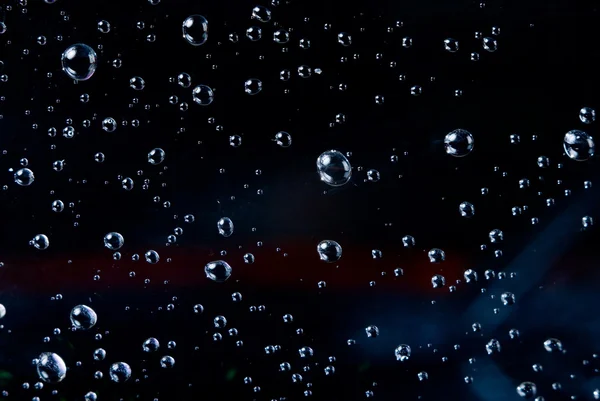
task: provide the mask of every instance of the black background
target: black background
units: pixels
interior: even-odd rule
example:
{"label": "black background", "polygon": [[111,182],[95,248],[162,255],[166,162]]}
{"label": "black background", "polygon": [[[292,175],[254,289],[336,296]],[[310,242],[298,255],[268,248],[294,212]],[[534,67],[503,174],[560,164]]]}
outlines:
{"label": "black background", "polygon": [[[514,388],[524,380],[534,381],[545,400],[592,399],[592,390],[599,386],[593,353],[598,350],[596,230],[581,231],[581,218],[598,211],[597,161],[575,162],[563,155],[562,138],[569,129],[583,129],[596,137],[596,124],[583,125],[577,115],[582,106],[597,108],[598,68],[597,8],[590,2],[547,1],[439,2],[374,2],[295,1],[274,7],[270,24],[249,19],[254,3],[243,1],[163,1],[155,7],[144,1],[58,1],[54,4],[30,1],[26,7],[12,1],[1,6],[7,32],[0,36],[1,73],[9,78],[0,84],[0,164],[3,172],[0,214],[0,302],[8,309],[0,336],[0,387],[12,399],[82,399],[87,391],[96,391],[100,399],[303,399],[346,400],[364,400],[369,389],[377,400],[416,399],[505,400],[519,398]],[[75,84],[61,71],[60,54],[72,43],[86,43],[97,50],[99,65],[92,79]],[[330,148],[352,153],[353,179],[342,188],[328,188],[314,170],[317,156]],[[70,367],[65,382],[38,390],[22,390],[21,383],[38,381],[30,361],[44,351],[57,352]],[[475,137],[475,152],[460,160],[444,154],[443,137],[456,127],[469,130]],[[181,36],[181,22],[190,14],[202,14],[210,21],[207,44],[192,48]],[[70,332],[69,309],[82,302],[98,312],[99,324],[88,332]],[[207,262],[223,258],[233,266],[233,276],[224,285],[208,282],[202,269]],[[332,266],[320,262],[315,247],[323,239],[336,239],[344,248],[341,262]],[[115,262],[101,240],[109,230],[124,234],[123,259]],[[130,363],[134,374],[126,384],[115,384],[108,379],[108,368],[115,360]],[[212,319],[221,313],[240,336],[214,343]],[[190,90],[200,83],[215,89],[215,101],[206,108],[193,103]],[[37,178],[31,187],[18,187],[12,177],[24,157]],[[568,351],[565,355],[546,354],[541,343],[548,337],[559,337]],[[233,219],[236,233],[230,238],[219,237],[215,222],[224,215]],[[50,236],[50,249],[38,252],[27,243],[38,232]],[[147,163],[147,153],[156,146],[166,150],[166,161],[157,167]],[[407,363],[395,362],[393,349],[404,342],[414,351]],[[244,93],[244,80],[261,78],[264,90],[252,97]],[[446,262],[432,266],[425,253],[435,246],[446,251]],[[159,353],[143,354],[141,343],[151,335],[161,340]],[[281,129],[293,135],[291,148],[279,148],[272,139]],[[477,216],[466,221],[457,211],[462,200],[474,203]],[[497,39],[498,51],[486,52],[474,32]],[[494,337],[504,346],[500,355],[487,356],[484,345]],[[488,231],[500,227],[506,240],[497,247],[489,245]],[[485,281],[484,270],[517,274],[517,278]],[[263,39],[252,43],[243,35],[249,26],[261,26]],[[290,44],[273,43],[273,31],[282,28],[290,30]],[[192,75],[190,89],[169,81],[183,71]],[[103,132],[100,122],[110,116],[120,123],[115,133]],[[59,136],[70,117],[78,133],[72,140]],[[298,349],[308,344],[316,351],[312,361],[299,360]],[[443,39],[457,38],[461,49],[452,55],[444,50]],[[479,283],[465,285],[462,275],[470,267],[479,273]],[[515,292],[517,304],[505,308],[499,298],[503,291]],[[128,86],[130,77],[143,76],[147,88],[138,92]],[[430,281],[432,274],[444,274],[448,286],[433,290]],[[143,254],[153,248],[162,258],[156,266],[145,263]],[[337,43],[338,32],[350,32],[354,43],[346,49]],[[172,355],[177,362],[173,370],[159,368],[162,355]],[[108,19],[113,29],[107,35],[96,31],[98,19]],[[408,233],[417,238],[415,249],[402,248],[401,238]],[[184,229],[175,246],[164,245],[176,226]],[[363,328],[375,323],[382,333],[375,339],[367,338]],[[377,169],[383,178],[377,183],[365,182],[368,169]],[[98,346],[107,349],[107,361],[97,362],[91,357]],[[299,65],[310,65],[314,74],[306,80],[297,75]],[[336,374],[327,378],[322,371],[333,354]],[[125,192],[120,183],[123,177],[134,178],[135,189]],[[542,170],[535,162],[543,154],[551,159],[551,167]],[[62,214],[50,210],[55,198],[68,205]],[[167,100],[174,95],[190,106],[186,112]],[[245,265],[241,256],[248,251],[256,255],[256,264]],[[230,147],[229,135],[242,135],[242,147]],[[279,344],[283,351],[266,356],[264,346]],[[282,68],[293,72],[289,83],[278,80]],[[511,207],[528,205],[522,216],[512,216]],[[66,160],[63,172],[51,169],[55,160]],[[277,371],[283,360],[292,363],[292,372]],[[518,189],[521,177],[532,181],[529,190]],[[241,291],[244,301],[233,304],[230,294]],[[510,328],[520,329],[520,339],[509,340]],[[311,40],[310,50],[297,46],[302,37]],[[292,383],[291,373],[302,373],[303,384]],[[334,124],[337,112],[346,114],[345,124]],[[411,96],[412,85],[422,86],[422,96]],[[381,260],[371,259],[372,248],[384,252]],[[203,315],[192,313],[197,302],[206,307]],[[533,373],[532,363],[543,364],[545,373]],[[106,153],[105,163],[94,162],[96,152]],[[294,324],[283,324],[285,312],[294,315]],[[401,46],[405,36],[414,39],[411,49]],[[510,144],[510,134],[520,134],[521,144]],[[188,212],[196,216],[193,225],[182,221]],[[426,383],[416,379],[419,371],[429,372]],[[469,328],[476,321],[484,326],[480,334]],[[240,35],[238,44],[227,40],[232,31]],[[50,126],[59,130],[57,138],[46,135]],[[104,371],[104,380],[93,379],[95,370]],[[392,274],[397,266],[405,269],[402,278]],[[111,66],[115,57],[123,60],[121,69]],[[178,342],[175,351],[165,348],[169,340]],[[78,101],[84,92],[90,95],[89,104]],[[46,35],[47,45],[36,44],[39,35]],[[470,52],[479,52],[480,61],[470,61]],[[375,104],[377,94],[386,97],[383,105]],[[561,382],[563,391],[551,390],[554,382]],[[452,294],[447,287],[462,279]],[[584,190],[586,179],[597,185]],[[267,311],[249,311],[263,304]]]}

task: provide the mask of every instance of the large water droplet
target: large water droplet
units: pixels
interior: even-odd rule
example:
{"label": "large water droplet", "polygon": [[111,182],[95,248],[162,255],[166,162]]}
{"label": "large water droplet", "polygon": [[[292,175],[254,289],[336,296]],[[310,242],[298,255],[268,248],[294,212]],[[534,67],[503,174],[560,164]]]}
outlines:
{"label": "large water droplet", "polygon": [[350,180],[352,173],[352,169],[349,160],[340,152],[336,150],[331,150],[323,153],[319,156],[316,163],[318,172],[322,181],[331,186],[341,186],[345,184]]}
{"label": "large water droplet", "polygon": [[212,89],[208,86],[204,85],[197,85],[193,90],[193,99],[195,103],[204,106],[208,106],[213,102],[214,98],[214,93]]}
{"label": "large water droplet", "polygon": [[341,258],[342,254],[342,249],[341,245],[337,242],[332,240],[324,240],[319,243],[317,247],[317,251],[321,260],[330,263],[336,262]]}
{"label": "large water droplet", "polygon": [[77,305],[71,310],[70,317],[71,322],[74,327],[79,330],[87,330],[91,328],[96,324],[97,320],[97,315],[93,309],[85,305]]}
{"label": "large water droplet", "polygon": [[231,219],[227,217],[220,218],[217,224],[219,234],[225,237],[228,237],[232,235],[234,230],[234,225]]}
{"label": "large water droplet", "polygon": [[132,371],[130,367],[127,363],[123,362],[114,363],[110,366],[109,373],[111,380],[115,382],[120,383],[127,381],[131,376]]}
{"label": "large water droplet", "polygon": [[14,180],[18,185],[23,186],[27,186],[31,185],[34,181],[35,179],[33,171],[28,168],[23,168],[18,170],[18,171],[14,173]]}
{"label": "large water droplet", "polygon": [[232,270],[231,266],[226,262],[222,260],[218,260],[216,261],[212,261],[205,265],[205,271],[206,277],[213,281],[218,282],[223,282],[227,280],[231,276]]}
{"label": "large water droplet", "polygon": [[108,232],[104,237],[104,243],[105,247],[111,250],[117,250],[121,248],[124,244],[124,238],[120,233],[116,232]]}
{"label": "large water droplet", "polygon": [[191,15],[184,20],[182,24],[182,30],[183,38],[189,43],[194,46],[198,46],[202,45],[207,41],[208,35],[208,21],[204,16],[195,14],[197,15]]}
{"label": "large water droplet", "polygon": [[571,130],[564,135],[563,146],[568,157],[577,161],[583,161],[587,160],[594,155],[595,149],[595,143],[592,137],[587,134],[586,132],[578,130]]}
{"label": "large water droplet", "polygon": [[445,149],[447,154],[457,157],[463,157],[471,153],[474,147],[474,139],[472,135],[469,131],[462,129],[455,129],[449,133],[445,136],[444,141]]}
{"label": "large water droplet", "polygon": [[44,352],[39,357],[37,361],[37,373],[41,380],[51,383],[56,383],[61,381],[65,378],[67,370],[64,360],[57,354],[49,352]]}
{"label": "large water droplet", "polygon": [[63,71],[71,78],[77,81],[82,81],[90,79],[94,73],[97,67],[97,56],[95,51],[89,46],[85,44],[79,43],[69,47],[63,52],[61,60]]}

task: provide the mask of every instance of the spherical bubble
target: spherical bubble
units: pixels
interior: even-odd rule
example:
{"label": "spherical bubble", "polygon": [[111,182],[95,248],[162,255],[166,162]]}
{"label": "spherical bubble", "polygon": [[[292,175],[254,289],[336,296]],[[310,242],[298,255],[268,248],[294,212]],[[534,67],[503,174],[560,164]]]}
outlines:
{"label": "spherical bubble", "polygon": [[102,122],[102,129],[107,132],[114,132],[116,129],[118,124],[117,123],[115,119],[111,117],[106,117]]}
{"label": "spherical bubble", "polygon": [[155,264],[159,262],[160,258],[159,253],[153,250],[149,250],[144,254],[146,262],[151,264]]}
{"label": "spherical bubble", "polygon": [[109,373],[111,380],[118,383],[122,383],[128,380],[131,376],[132,371],[130,367],[127,363],[123,362],[114,363],[110,366]]}
{"label": "spherical bubble", "polygon": [[596,117],[596,113],[595,109],[588,107],[582,107],[579,113],[579,117],[581,121],[582,122],[586,124],[590,124],[594,122]]}
{"label": "spherical bubble", "polygon": [[448,38],[444,40],[444,47],[446,51],[453,53],[457,52],[459,49],[459,45],[458,41],[452,38]]}
{"label": "spherical bubble", "polygon": [[7,28],[6,24],[2,21],[0,21],[0,34],[4,34],[7,30]]}
{"label": "spherical bubble", "polygon": [[101,361],[105,359],[106,355],[106,351],[102,348],[99,348],[94,351],[94,360]]}
{"label": "spherical bubble", "polygon": [[273,41],[280,44],[284,44],[289,42],[290,37],[289,32],[283,29],[278,29],[280,30],[275,31],[273,35]]}
{"label": "spherical bubble", "polygon": [[595,143],[592,137],[587,134],[586,132],[578,130],[571,130],[564,135],[563,146],[567,156],[573,160],[579,161],[583,161],[587,160],[595,154]]}
{"label": "spherical bubble", "polygon": [[162,368],[173,368],[175,364],[175,359],[171,356],[170,356],[166,355],[168,356],[163,356],[160,361],[160,364]]}
{"label": "spherical bubble", "polygon": [[97,320],[97,316],[94,310],[88,306],[84,305],[77,305],[71,310],[70,317],[71,322],[74,328],[78,330],[89,330],[96,324]]}
{"label": "spherical bubble", "polygon": [[475,210],[474,205],[469,202],[464,202],[460,203],[459,208],[460,215],[463,217],[469,218],[474,216],[475,212]]}
{"label": "spherical bubble", "polygon": [[337,37],[338,43],[346,47],[351,45],[352,43],[352,39],[351,35],[345,32],[342,32],[337,35]]}
{"label": "spherical bubble", "polygon": [[433,288],[437,288],[445,286],[446,282],[444,277],[441,275],[434,275],[431,280],[431,281]]}
{"label": "spherical bubble", "polygon": [[497,229],[494,229],[489,232],[489,236],[488,234],[491,243],[497,243],[502,242],[504,238],[503,233],[501,230]]}
{"label": "spherical bubble", "polygon": [[321,260],[328,263],[333,263],[339,261],[342,255],[342,249],[341,245],[337,242],[332,240],[324,240],[319,243],[317,247],[317,251]]}
{"label": "spherical bubble", "polygon": [[307,346],[305,346],[299,349],[299,354],[301,358],[309,358],[313,356],[314,354],[314,352],[312,348]]}
{"label": "spherical bubble", "polygon": [[312,68],[306,65],[302,65],[298,67],[297,72],[298,70],[298,75],[302,78],[309,78],[312,74]]}
{"label": "spherical bubble", "polygon": [[158,165],[162,163],[164,161],[165,157],[165,152],[163,149],[159,148],[154,148],[148,153],[147,158],[149,163],[153,165]]}
{"label": "spherical bubble", "polygon": [[501,300],[504,305],[507,306],[513,305],[515,302],[515,296],[513,293],[509,292],[505,292],[501,294]]}
{"label": "spherical bubble", "polygon": [[474,147],[474,139],[471,133],[463,129],[455,129],[449,133],[445,136],[444,141],[445,149],[447,154],[457,157],[463,157],[471,153]]}
{"label": "spherical bubble", "polygon": [[405,248],[410,248],[414,247],[416,242],[414,237],[410,235],[406,235],[402,237],[402,243]]}
{"label": "spherical bubble", "polygon": [[378,336],[379,334],[379,330],[377,326],[372,325],[365,327],[365,331],[367,335],[367,337],[372,338],[374,338]]}
{"label": "spherical bubble", "polygon": [[63,71],[72,79],[79,81],[89,80],[93,75],[97,67],[97,56],[95,51],[89,46],[85,44],[79,43],[69,47],[62,53],[61,62]]}
{"label": "spherical bubble", "polygon": [[335,187],[344,185],[350,180],[352,173],[352,169],[349,160],[340,152],[336,150],[330,150],[321,154],[318,158],[316,163],[318,172],[321,180],[322,181],[327,184]]}
{"label": "spherical bubble", "polygon": [[181,72],[177,77],[177,81],[178,85],[184,88],[188,88],[190,87],[192,83],[192,79],[190,75],[185,72]]}
{"label": "spherical bubble", "polygon": [[546,156],[542,156],[544,155],[537,157],[537,163],[538,167],[543,168],[548,168],[550,165],[550,159]]}
{"label": "spherical bubble", "polygon": [[18,170],[18,171],[14,173],[14,180],[18,185],[23,186],[27,186],[31,185],[34,181],[35,179],[33,171],[28,168],[23,168]]}
{"label": "spherical bubble", "polygon": [[227,320],[224,316],[220,315],[218,315],[213,319],[213,323],[215,328],[220,329],[225,328],[227,324]]}
{"label": "spherical bubble", "polygon": [[257,6],[252,9],[252,13],[251,18],[252,18],[264,23],[269,22],[271,19],[271,11],[265,7],[263,6]]}
{"label": "spherical bubble", "polygon": [[275,139],[274,140],[279,147],[286,148],[292,145],[292,138],[290,134],[286,132],[282,131],[280,131],[275,135]]}
{"label": "spherical bubble", "polygon": [[105,20],[101,20],[97,23],[97,27],[98,31],[105,34],[110,32],[111,28],[111,26],[109,22]]}
{"label": "spherical bubble", "polygon": [[483,47],[486,51],[490,52],[494,52],[497,50],[498,46],[497,40],[493,38],[489,37],[484,37],[483,40]]}
{"label": "spherical bubble", "polygon": [[194,46],[198,46],[202,45],[207,41],[208,35],[208,21],[204,16],[200,15],[191,15],[185,19],[182,24],[182,30],[183,38],[190,44]]}
{"label": "spherical bubble", "polygon": [[410,345],[402,344],[397,347],[396,348],[394,352],[397,361],[401,361],[403,362],[409,360],[411,353],[411,349]]}
{"label": "spherical bubble", "polygon": [[232,270],[231,266],[226,262],[222,260],[218,260],[207,263],[205,266],[205,273],[207,278],[213,281],[218,282],[224,282],[231,276]]}
{"label": "spherical bubble", "polygon": [[144,89],[145,87],[145,80],[141,77],[137,76],[133,76],[129,81],[129,86],[133,89],[139,91]]}
{"label": "spherical bubble", "polygon": [[95,392],[91,391],[87,393],[86,393],[84,397],[84,401],[97,401],[97,395]]}
{"label": "spherical bubble", "polygon": [[49,352],[44,352],[38,357],[36,365],[38,376],[44,381],[50,383],[57,383],[61,381],[66,377],[67,369],[64,360],[57,354]]}
{"label": "spherical bubble", "polygon": [[531,398],[535,397],[537,393],[537,389],[536,385],[532,382],[523,382],[517,386],[516,390],[519,396],[523,397],[524,398]]}
{"label": "spherical bubble", "polygon": [[547,352],[562,352],[563,348],[562,342],[559,340],[555,338],[550,338],[543,342],[544,347]]}
{"label": "spherical bubble", "polygon": [[2,304],[0,304],[0,319],[4,318],[4,317],[6,314],[6,309],[4,305]]}
{"label": "spherical bubble", "polygon": [[280,80],[284,81],[288,81],[290,79],[291,75],[291,74],[290,70],[286,69],[282,70],[281,70],[279,75],[280,79]]}
{"label": "spherical bubble", "polygon": [[108,232],[104,237],[104,246],[109,249],[112,250],[117,250],[121,248],[124,244],[124,238],[120,233],[116,232]]}
{"label": "spherical bubble", "polygon": [[487,354],[490,355],[495,353],[499,353],[501,351],[501,347],[500,342],[496,339],[491,339],[485,346]]}
{"label": "spherical bubble", "polygon": [[228,237],[232,235],[234,230],[234,225],[231,219],[227,217],[224,217],[218,220],[217,226],[219,234],[223,236],[224,237]]}
{"label": "spherical bubble", "polygon": [[250,95],[255,95],[262,91],[262,86],[263,86],[262,82],[258,79],[252,78],[254,79],[249,79],[245,81],[244,86],[244,92]]}
{"label": "spherical bubble", "polygon": [[31,245],[33,245],[36,249],[40,250],[44,250],[48,248],[50,244],[49,242],[49,238],[44,234],[37,234],[31,241]]}
{"label": "spherical bubble", "polygon": [[246,36],[249,40],[253,41],[257,41],[261,39],[262,37],[262,31],[260,27],[252,26],[254,27],[249,27],[246,31]]}
{"label": "spherical bubble", "polygon": [[253,264],[255,260],[255,258],[253,254],[251,253],[246,253],[243,257],[245,263],[248,264]]}
{"label": "spherical bubble", "polygon": [[467,283],[474,282],[478,280],[478,277],[477,272],[471,269],[467,269],[466,271],[465,269],[464,276],[465,280]]}
{"label": "spherical bubble", "polygon": [[134,187],[134,182],[132,178],[128,177],[127,177],[121,181],[121,182],[123,189],[127,190],[128,191],[132,190]]}
{"label": "spherical bubble", "polygon": [[368,181],[373,182],[377,182],[379,181],[381,177],[379,171],[378,171],[374,169],[369,169],[371,170],[367,171],[367,177]]}
{"label": "spherical bubble", "polygon": [[208,86],[204,85],[197,85],[193,90],[193,99],[196,104],[203,106],[208,106],[213,102],[214,98],[214,93],[212,89]]}
{"label": "spherical bubble", "polygon": [[442,250],[438,248],[433,248],[428,252],[428,256],[431,263],[437,263],[441,262],[445,260],[445,252]]}

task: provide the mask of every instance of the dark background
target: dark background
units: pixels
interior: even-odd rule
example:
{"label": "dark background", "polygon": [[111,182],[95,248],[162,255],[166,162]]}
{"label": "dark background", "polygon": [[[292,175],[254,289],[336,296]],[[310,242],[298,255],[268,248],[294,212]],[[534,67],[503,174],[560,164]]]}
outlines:
{"label": "dark background", "polygon": [[[580,228],[583,215],[596,216],[600,194],[597,161],[575,162],[563,155],[562,138],[569,129],[583,129],[596,137],[597,125],[583,125],[577,117],[581,106],[597,108],[598,42],[596,3],[566,1],[451,1],[373,2],[294,1],[274,7],[270,24],[250,20],[253,1],[163,1],[155,7],[144,1],[57,1],[54,5],[30,0],[26,7],[14,1],[0,5],[7,31],[0,36],[0,72],[9,78],[0,84],[0,164],[3,172],[0,195],[0,302],[8,309],[0,335],[0,388],[9,399],[80,399],[91,390],[102,400],[273,399],[363,400],[371,389],[376,400],[517,400],[516,385],[532,380],[546,400],[590,399],[599,381],[594,353],[599,350],[597,232]],[[343,187],[332,189],[319,181],[314,162],[320,153],[331,148],[352,153],[353,179]],[[75,84],[61,71],[60,54],[74,42],[95,47],[100,62],[92,79]],[[47,350],[61,355],[70,369],[64,382],[37,390],[22,390],[22,383],[39,381],[31,360]],[[444,154],[443,137],[456,127],[469,130],[475,137],[475,152],[460,160]],[[209,40],[204,46],[192,47],[181,38],[181,21],[197,12],[209,20]],[[82,302],[97,311],[99,323],[88,332],[70,332],[69,310]],[[214,259],[227,259],[234,271],[224,285],[207,281],[202,267]],[[315,247],[322,239],[334,239],[344,247],[341,262],[331,265],[320,262]],[[134,374],[126,384],[111,383],[107,368],[115,361],[129,362]],[[213,317],[222,314],[240,335],[213,342]],[[206,108],[193,103],[190,90],[200,83],[215,88],[215,102]],[[119,231],[126,239],[118,262],[101,242],[108,231]],[[31,187],[18,187],[12,177],[24,157],[37,178]],[[234,220],[235,234],[229,238],[219,237],[215,222],[224,215]],[[561,338],[567,354],[548,354],[541,345],[548,337]],[[261,78],[264,90],[256,96],[245,95],[243,82],[250,78]],[[166,161],[157,167],[147,163],[147,153],[156,146],[166,150]],[[50,249],[40,252],[27,244],[39,232],[50,236]],[[407,363],[396,362],[393,348],[408,343],[414,352]],[[446,251],[446,262],[430,265],[426,252],[435,246]],[[292,147],[281,149],[272,140],[281,129],[293,135]],[[143,354],[142,342],[151,335],[162,342],[157,354]],[[461,219],[457,208],[463,200],[475,204],[475,218]],[[292,40],[285,46],[272,42],[273,31],[288,28]],[[499,42],[497,52],[485,52],[476,31]],[[169,81],[183,71],[192,75],[192,87],[183,88]],[[502,353],[488,357],[484,345],[493,337],[502,343]],[[244,35],[249,26],[261,26],[263,39],[251,43]],[[489,245],[488,232],[502,228],[505,240],[498,246]],[[443,39],[457,38],[461,48],[455,55],[444,51]],[[101,121],[112,116],[120,125],[113,134],[102,131]],[[465,285],[462,275],[468,267],[479,272],[479,282]],[[335,40],[339,31],[352,34],[353,45],[345,49]],[[138,92],[128,86],[130,77],[143,76],[147,88]],[[160,263],[150,266],[142,255],[151,248],[160,253]],[[72,140],[60,136],[70,117],[78,133]],[[511,290],[518,301],[511,307],[502,306],[500,294]],[[309,362],[299,359],[298,348],[311,346],[316,354]],[[166,238],[177,226],[184,229],[176,244],[166,247]],[[159,361],[164,354],[176,358],[174,370],[161,369]],[[417,239],[415,249],[402,248],[401,237],[410,233]],[[430,288],[433,274],[445,275],[446,288]],[[507,279],[484,280],[486,269],[507,273]],[[306,80],[296,75],[299,65],[310,65],[314,74]],[[99,19],[109,20],[112,32],[102,35],[96,28]],[[108,352],[105,362],[93,361],[93,351],[100,346]],[[127,192],[120,186],[122,177],[133,177],[136,188]],[[381,182],[365,182],[368,169],[378,169]],[[551,167],[541,170],[535,162],[543,154],[551,159]],[[379,338],[367,338],[364,327],[378,325]],[[242,135],[242,147],[230,147],[229,135]],[[50,209],[56,198],[67,206],[61,214]],[[279,344],[283,350],[266,356],[264,346]],[[523,216],[512,216],[511,207],[527,205]],[[293,72],[289,82],[278,80],[282,68]],[[51,169],[55,160],[66,160],[63,172]],[[242,261],[246,251],[257,257],[251,266]],[[291,362],[292,372],[279,372],[280,362]],[[529,190],[518,189],[522,177],[532,181]],[[310,50],[297,46],[302,37],[311,40]],[[97,151],[107,155],[104,164],[93,161]],[[422,86],[422,96],[410,95],[412,85]],[[510,328],[519,329],[521,338],[510,341]],[[323,368],[331,363],[337,372],[325,377]],[[302,373],[303,383],[292,383],[291,373]],[[381,260],[371,259],[372,248],[384,252]],[[202,316],[192,313],[197,302],[205,306]],[[338,112],[347,115],[345,124],[334,123]],[[405,36],[414,39],[411,49],[401,46]],[[521,144],[510,144],[509,135],[520,134]],[[292,325],[282,322],[286,312],[295,316]],[[481,334],[470,330],[474,321],[483,325]],[[244,297],[239,304],[230,299],[236,290]],[[430,380],[419,382],[417,372],[426,371]],[[533,372],[533,363],[544,365],[544,373]],[[227,40],[233,31],[240,36],[237,44]],[[35,43],[39,35],[47,36],[46,46]],[[186,213],[196,216],[193,224],[184,223]],[[57,138],[46,135],[50,126],[58,130]],[[105,372],[102,381],[92,378],[96,370]],[[375,95],[385,96],[384,105],[375,104]],[[480,61],[470,61],[470,52],[479,52]],[[111,66],[115,58],[123,60],[121,69]],[[166,349],[169,340],[177,341],[176,350]],[[85,92],[90,96],[89,104],[78,101]],[[393,276],[397,266],[405,270],[402,277]],[[265,312],[249,310],[263,304]]]}

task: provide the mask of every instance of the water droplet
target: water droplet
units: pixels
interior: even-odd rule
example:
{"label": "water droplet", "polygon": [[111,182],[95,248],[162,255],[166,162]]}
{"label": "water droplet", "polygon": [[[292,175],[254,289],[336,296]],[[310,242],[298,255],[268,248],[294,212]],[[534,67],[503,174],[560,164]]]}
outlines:
{"label": "water droplet", "polygon": [[197,104],[203,106],[208,106],[213,102],[214,98],[214,93],[212,89],[208,86],[204,85],[197,85],[193,90],[193,101]]}
{"label": "water droplet", "polygon": [[444,40],[444,47],[446,51],[453,53],[457,52],[459,49],[459,45],[458,41],[452,38],[448,38]]}
{"label": "water droplet", "polygon": [[40,250],[44,250],[48,248],[50,244],[49,242],[49,238],[44,234],[37,234],[31,241],[31,245],[33,245],[36,249]]}
{"label": "water droplet", "polygon": [[255,95],[261,92],[263,84],[261,83],[263,82],[258,79],[253,78],[245,81],[244,86],[244,92],[250,95]]}
{"label": "water droplet", "polygon": [[340,32],[337,37],[338,43],[342,44],[341,45],[346,47],[351,45],[352,43],[352,39],[351,35],[345,32]]}
{"label": "water droplet", "polygon": [[231,266],[226,262],[222,260],[218,260],[216,261],[212,261],[205,265],[205,271],[206,277],[213,281],[218,282],[224,282],[231,276],[232,270]]}
{"label": "water droplet", "polygon": [[69,47],[62,53],[61,62],[63,71],[72,79],[79,81],[84,81],[90,79],[93,75],[97,67],[97,56],[95,51],[89,46],[85,44],[79,43]]}
{"label": "water droplet", "polygon": [[567,156],[573,160],[579,161],[583,161],[587,160],[595,154],[595,143],[592,137],[580,130],[571,130],[564,135],[563,146]]}
{"label": "water droplet", "polygon": [[97,315],[93,309],[85,305],[77,305],[71,310],[70,317],[71,322],[74,328],[78,330],[88,330],[96,324],[97,320]]}
{"label": "water droplet", "polygon": [[439,263],[444,261],[445,259],[445,252],[442,250],[438,248],[433,248],[428,252],[428,256],[431,263]]}
{"label": "water droplet", "polygon": [[463,129],[455,129],[449,133],[445,136],[444,141],[445,149],[447,154],[457,157],[463,157],[467,155],[473,151],[474,145],[474,139],[471,133]]}
{"label": "water droplet", "polygon": [[57,354],[49,352],[44,352],[37,358],[37,362],[36,364],[38,376],[44,381],[50,383],[57,383],[61,381],[66,377],[67,369],[64,360]]}
{"label": "water droplet", "polygon": [[109,373],[111,380],[118,383],[122,383],[128,380],[131,376],[132,371],[130,367],[127,363],[123,362],[114,363],[110,366]]}
{"label": "water droplet", "polygon": [[517,386],[516,390],[519,396],[523,397],[524,398],[531,398],[535,397],[537,393],[537,389],[536,385],[532,382],[523,382]]}
{"label": "water droplet", "polygon": [[339,261],[342,255],[342,248],[340,244],[335,241],[331,240],[323,240],[318,244],[317,249],[318,255],[319,253],[320,260],[324,261],[328,263],[333,263]]}
{"label": "water droplet", "polygon": [[582,122],[586,124],[590,124],[594,122],[596,117],[596,114],[595,109],[588,107],[583,107],[579,112],[579,118]]}
{"label": "water droplet", "polygon": [[488,354],[489,355],[496,353],[498,353],[501,351],[501,347],[500,342],[496,339],[491,339],[486,345],[485,347]]}
{"label": "water droplet", "polygon": [[255,6],[252,10],[251,18],[259,21],[265,23],[270,21],[271,19],[271,11],[265,7],[263,6]]}
{"label": "water droplet", "polygon": [[146,339],[143,344],[142,347],[144,352],[148,352],[148,353],[157,351],[159,349],[160,345],[159,341],[155,338],[153,337],[149,337],[151,338]]}
{"label": "water droplet", "polygon": [[14,173],[14,180],[18,185],[23,186],[27,186],[31,185],[34,181],[35,179],[33,171],[28,168],[23,168],[18,170],[18,171]]}
{"label": "water droplet", "polygon": [[280,131],[275,135],[275,139],[274,139],[277,145],[283,148],[286,148],[292,145],[292,138],[290,134],[286,132],[282,131]]}
{"label": "water droplet", "polygon": [[143,90],[145,87],[145,83],[144,79],[138,76],[133,76],[129,81],[129,86],[133,89],[139,91]]}
{"label": "water droplet", "polygon": [[561,341],[555,338],[550,338],[543,342],[544,347],[547,352],[562,352],[563,348],[562,343]]}
{"label": "water droplet", "polygon": [[469,202],[464,202],[460,203],[459,208],[460,215],[463,217],[469,218],[474,216],[475,212],[475,210],[474,205]]}
{"label": "water droplet", "polygon": [[160,364],[162,368],[173,368],[175,364],[175,359],[171,356],[170,356],[166,355],[168,356],[163,356],[160,361]]}
{"label": "water droplet", "polygon": [[183,38],[190,44],[194,46],[198,46],[202,45],[207,41],[208,35],[208,21],[204,16],[195,14],[197,15],[191,15],[184,20],[182,24],[182,30]]}
{"label": "water droplet", "polygon": [[109,249],[112,250],[117,250],[121,248],[124,244],[124,238],[120,233],[116,232],[108,232],[104,237],[104,246]]}
{"label": "water droplet", "polygon": [[336,150],[331,150],[323,153],[319,156],[316,163],[318,172],[322,181],[331,186],[335,187],[344,185],[350,180],[352,173],[352,169],[349,161],[342,153]]}
{"label": "water droplet", "polygon": [[223,236],[224,237],[228,237],[232,235],[234,231],[234,225],[231,219],[227,217],[224,217],[218,220],[217,226],[219,234]]}

